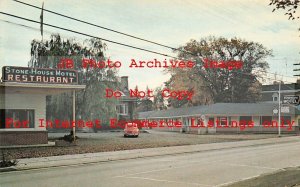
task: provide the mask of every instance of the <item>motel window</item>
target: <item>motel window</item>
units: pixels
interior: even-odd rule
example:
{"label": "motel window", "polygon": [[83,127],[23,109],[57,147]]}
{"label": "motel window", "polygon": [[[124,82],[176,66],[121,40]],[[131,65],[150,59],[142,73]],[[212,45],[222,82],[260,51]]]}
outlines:
{"label": "motel window", "polygon": [[260,120],[260,124],[263,125],[264,122],[267,121],[271,123],[272,121],[272,116],[261,116]]}
{"label": "motel window", "polygon": [[[281,123],[284,119],[284,125],[287,126],[288,126],[288,122],[290,122],[291,124],[292,120],[291,116],[281,116],[281,122],[279,123],[278,121],[278,119],[279,121],[278,116],[274,116],[273,119],[274,122],[275,120],[278,124],[281,124]],[[296,125],[295,123],[294,125]]]}
{"label": "motel window", "polygon": [[[210,117],[209,120],[210,121],[214,122],[212,123],[215,124],[214,118],[212,117]],[[214,125],[214,126],[215,126],[216,125]]]}
{"label": "motel window", "polygon": [[117,114],[122,115],[128,115],[128,106],[125,104],[118,104],[116,107]]}
{"label": "motel window", "polygon": [[204,122],[202,118],[200,117],[195,119],[197,119],[197,124],[200,126],[204,125]]}
{"label": "motel window", "polygon": [[[283,121],[284,119],[284,125],[287,126],[288,126],[289,123],[293,123],[292,122],[291,116],[282,116],[283,117],[281,117]],[[294,123],[294,125],[295,125],[295,124]]]}
{"label": "motel window", "polygon": [[232,123],[232,117],[230,115],[228,118],[228,125],[231,125]]}
{"label": "motel window", "polygon": [[34,128],[34,110],[15,109],[0,109],[0,113],[1,119],[0,123],[0,128],[4,129],[5,128]]}
{"label": "motel window", "polygon": [[240,123],[243,122],[245,122],[245,124],[248,124],[250,120],[251,122],[252,120],[252,116],[240,116]]}
{"label": "motel window", "polygon": [[226,126],[227,124],[227,117],[218,117],[219,124],[222,126]]}

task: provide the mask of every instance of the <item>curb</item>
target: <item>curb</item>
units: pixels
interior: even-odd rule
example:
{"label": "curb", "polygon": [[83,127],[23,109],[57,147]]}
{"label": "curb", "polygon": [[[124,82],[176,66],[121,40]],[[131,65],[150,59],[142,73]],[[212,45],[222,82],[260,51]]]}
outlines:
{"label": "curb", "polygon": [[[243,147],[263,146],[264,145],[280,144],[294,142],[295,138],[291,140],[281,141],[277,142],[275,141],[258,143],[254,142],[252,144],[240,145],[232,145],[225,147],[213,148],[203,149],[201,150],[197,149],[196,145],[188,145],[193,149],[187,150],[181,149],[187,146],[177,146],[154,148],[149,148],[145,150],[153,149],[151,150],[160,149],[176,149],[166,153],[162,151],[158,152],[153,151],[144,153],[142,151],[145,149],[139,149],[129,150],[110,152],[103,152],[97,153],[103,155],[97,156],[92,153],[81,154],[75,155],[64,155],[71,158],[70,159],[50,160],[50,159],[55,157],[58,158],[63,156],[59,156],[38,158],[36,159],[45,159],[45,161],[37,161],[19,163],[19,166],[15,166],[10,168],[0,168],[0,173],[5,172],[20,171],[42,169],[60,167],[75,166],[91,164],[105,162],[117,161],[134,159],[141,158],[145,158],[161,156],[186,154],[212,151],[229,149]],[[200,145],[205,146],[205,144],[197,144]],[[121,155],[116,153],[122,153]],[[31,160],[30,158],[25,160]]]}
{"label": "curb", "polygon": [[17,170],[15,166],[9,166],[11,167],[0,168],[0,173],[3,172],[9,172],[14,171],[18,171],[18,168]]}

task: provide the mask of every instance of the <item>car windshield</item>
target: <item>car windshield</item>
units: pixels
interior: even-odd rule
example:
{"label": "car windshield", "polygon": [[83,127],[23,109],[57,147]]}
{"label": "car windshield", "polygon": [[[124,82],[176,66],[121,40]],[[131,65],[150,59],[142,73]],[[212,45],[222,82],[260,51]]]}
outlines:
{"label": "car windshield", "polygon": [[127,129],[130,129],[137,128],[137,124],[133,123],[127,123],[126,126]]}

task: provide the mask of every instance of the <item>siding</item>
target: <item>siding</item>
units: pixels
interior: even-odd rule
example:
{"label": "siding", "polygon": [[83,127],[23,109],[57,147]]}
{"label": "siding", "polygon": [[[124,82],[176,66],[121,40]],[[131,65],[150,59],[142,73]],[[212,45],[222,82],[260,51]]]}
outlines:
{"label": "siding", "polygon": [[[33,109],[35,114],[34,113],[35,119],[35,126],[34,130],[45,130],[47,129],[44,127],[39,127],[39,119],[46,119],[46,95],[42,94],[5,94],[5,96],[2,95],[4,94],[1,94],[0,98],[0,105],[1,109]],[[29,129],[9,129],[11,132],[11,130],[16,131],[20,131],[33,130],[32,128],[27,128]],[[9,130],[7,129],[1,129],[1,131],[5,130]],[[4,97],[4,100],[2,98]]]}

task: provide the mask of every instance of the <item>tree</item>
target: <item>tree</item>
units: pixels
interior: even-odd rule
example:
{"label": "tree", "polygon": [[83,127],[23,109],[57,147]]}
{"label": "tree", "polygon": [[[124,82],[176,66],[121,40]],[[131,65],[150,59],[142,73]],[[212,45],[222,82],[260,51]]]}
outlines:
{"label": "tree", "polygon": [[165,100],[162,94],[162,89],[161,87],[157,87],[154,91],[153,107],[154,110],[164,110],[168,108],[165,105]]}
{"label": "tree", "polygon": [[[50,40],[42,41],[33,40],[31,43],[31,58],[29,62],[29,67],[48,68],[57,68],[57,65],[62,58],[69,58],[73,60],[74,64],[74,70],[78,70],[78,84],[86,84],[86,89],[76,93],[76,105],[77,117],[84,119],[101,119],[103,123],[108,123],[110,117],[116,117],[115,106],[115,100],[106,98],[105,95],[105,88],[115,88],[118,84],[116,73],[117,73],[115,69],[107,68],[82,68],[82,58],[93,59],[97,61],[105,59],[104,55],[105,45],[98,39],[93,39],[85,40],[82,44],[72,39],[68,39],[62,40],[59,34],[51,35]],[[47,97],[47,118],[54,119],[72,119],[72,100],[71,93],[64,93],[64,94]]]}
{"label": "tree", "polygon": [[268,5],[274,6],[276,6],[275,7],[272,12],[274,12],[276,10],[282,9],[286,11],[285,14],[289,16],[289,20],[292,19],[292,20],[300,18],[299,16],[296,16],[296,11],[300,3],[300,0],[270,0],[270,4]]}
{"label": "tree", "polygon": [[[136,112],[140,112],[151,111],[153,110],[153,101],[148,98],[150,97],[146,96],[144,98],[138,99],[137,104]],[[147,85],[145,92],[147,93],[149,89]],[[137,89],[138,89],[137,85],[136,88]]]}
{"label": "tree", "polygon": [[178,68],[174,68],[172,69],[168,69],[171,74],[171,78],[166,82],[165,81],[165,86],[171,90],[185,90],[192,91],[194,92],[193,96],[191,100],[188,100],[187,97],[181,100],[170,98],[168,98],[168,106],[171,107],[178,108],[184,106],[193,106],[213,103],[212,98],[203,79],[189,75],[192,72],[187,69]]}
{"label": "tree", "polygon": [[145,98],[141,99],[139,104],[136,109],[136,112],[140,112],[151,111],[153,110],[153,102],[148,98]]}
{"label": "tree", "polygon": [[[178,104],[178,102],[185,102],[193,105],[206,104],[213,102],[254,102],[260,99],[260,84],[258,80],[259,76],[269,67],[265,59],[265,58],[273,53],[259,43],[251,42],[236,38],[228,39],[221,37],[208,37],[202,39],[199,41],[191,40],[183,46],[180,47],[180,51],[178,53],[178,58],[183,59],[192,59],[196,64],[194,68],[180,69],[167,69],[171,74],[171,79],[166,84],[167,87],[175,88],[190,89],[194,91],[196,96],[193,101],[186,101],[168,102],[174,107],[179,107],[184,104]],[[214,68],[208,68],[204,67],[204,62],[206,58],[212,61],[225,62],[232,61],[234,60],[243,62],[243,67],[240,69]],[[188,51],[189,53],[183,52]]]}
{"label": "tree", "polygon": [[[286,14],[289,18],[287,19],[292,20],[298,19],[300,18],[299,13],[297,16],[296,14],[297,8],[298,8],[300,4],[300,0],[270,0],[270,6],[275,6],[272,11],[273,13],[275,10],[279,10],[281,9],[285,10],[285,16]],[[300,28],[297,30],[300,31]]]}

